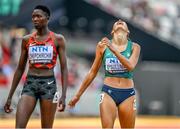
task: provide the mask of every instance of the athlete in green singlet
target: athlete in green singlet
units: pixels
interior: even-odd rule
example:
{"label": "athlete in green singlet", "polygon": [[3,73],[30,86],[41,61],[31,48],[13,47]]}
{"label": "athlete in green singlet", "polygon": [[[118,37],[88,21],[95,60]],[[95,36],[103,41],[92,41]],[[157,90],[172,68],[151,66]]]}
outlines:
{"label": "athlete in green singlet", "polygon": [[101,118],[102,128],[113,128],[116,115],[118,110],[119,121],[120,121],[121,128],[134,128],[135,125],[136,107],[135,93],[133,79],[133,71],[138,61],[140,53],[140,46],[136,43],[130,41],[128,37],[129,37],[129,30],[126,23],[122,20],[118,20],[113,26],[112,33],[111,31],[112,37],[112,41],[107,38],[103,38],[97,45],[96,50],[96,54],[95,59],[91,68],[89,72],[83,81],[76,95],[69,101],[69,106],[73,107],[79,100],[81,96],[96,76],[101,64],[103,64],[105,73],[104,84],[102,91],[100,103],[100,114]]}

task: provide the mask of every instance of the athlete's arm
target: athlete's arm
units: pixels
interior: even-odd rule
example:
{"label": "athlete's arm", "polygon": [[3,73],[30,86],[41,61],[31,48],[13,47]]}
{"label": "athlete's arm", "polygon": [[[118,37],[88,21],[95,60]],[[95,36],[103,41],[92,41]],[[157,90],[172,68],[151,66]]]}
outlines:
{"label": "athlete's arm", "polygon": [[118,50],[112,46],[109,42],[109,39],[105,38],[103,40],[104,44],[105,42],[107,46],[113,53],[115,55],[125,68],[127,68],[128,71],[132,71],[135,67],[138,61],[140,53],[140,45],[136,44],[138,43],[133,43],[132,52],[132,54],[130,58],[128,59],[124,57],[124,56],[120,54]]}
{"label": "athlete's arm", "polygon": [[59,56],[60,65],[61,69],[61,75],[62,79],[61,77],[62,85],[62,95],[59,101],[58,107],[59,109],[57,110],[62,111],[64,111],[65,107],[66,92],[67,88],[67,86],[68,73],[67,64],[66,53],[65,46],[65,42],[66,42],[64,37],[63,36],[59,34],[59,35],[56,36],[57,38],[58,47],[57,48]]}
{"label": "athlete's arm", "polygon": [[70,108],[71,107],[75,106],[75,105],[81,96],[93,80],[96,76],[102,63],[103,52],[104,52],[106,46],[101,44],[101,42],[99,42],[96,48],[96,52],[95,59],[92,65],[90,70],[83,81],[77,93],[74,97],[69,103]]}
{"label": "athlete's arm", "polygon": [[17,87],[22,76],[24,72],[27,61],[27,55],[28,57],[27,52],[26,45],[28,38],[28,36],[24,36],[26,37],[23,37],[21,47],[21,54],[19,60],[19,62],[14,75],[11,87],[6,103],[4,107],[5,112],[7,113],[11,112],[10,106],[12,97]]}

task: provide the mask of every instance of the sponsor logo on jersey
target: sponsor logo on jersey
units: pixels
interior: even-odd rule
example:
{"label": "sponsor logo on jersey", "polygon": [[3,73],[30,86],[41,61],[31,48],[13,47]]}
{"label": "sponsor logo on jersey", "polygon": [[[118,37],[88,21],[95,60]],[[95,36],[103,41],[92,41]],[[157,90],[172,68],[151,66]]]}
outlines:
{"label": "sponsor logo on jersey", "polygon": [[53,47],[51,46],[39,46],[35,45],[37,46],[30,46],[29,49],[29,59],[31,63],[50,63],[53,57]]}

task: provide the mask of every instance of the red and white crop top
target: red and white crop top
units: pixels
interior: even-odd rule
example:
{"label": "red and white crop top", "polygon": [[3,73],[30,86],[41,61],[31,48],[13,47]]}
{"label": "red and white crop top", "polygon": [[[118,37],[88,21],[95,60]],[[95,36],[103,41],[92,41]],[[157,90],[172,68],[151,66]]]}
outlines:
{"label": "red and white crop top", "polygon": [[56,49],[55,40],[55,35],[54,33],[50,31],[50,32],[47,39],[43,41],[36,41],[35,36],[36,38],[36,32],[32,34],[26,46],[26,47],[28,51],[28,56],[29,64],[30,68],[34,68],[47,69],[53,69],[56,64],[57,56],[58,54]]}

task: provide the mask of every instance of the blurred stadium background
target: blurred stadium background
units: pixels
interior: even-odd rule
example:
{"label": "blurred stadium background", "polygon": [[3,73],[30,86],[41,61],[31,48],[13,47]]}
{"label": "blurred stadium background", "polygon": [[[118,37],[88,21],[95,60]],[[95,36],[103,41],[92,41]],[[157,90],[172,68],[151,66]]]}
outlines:
{"label": "blurred stadium background", "polygon": [[[52,15],[49,24],[50,29],[56,32],[64,35],[67,41],[67,50],[69,74],[67,97],[67,103],[79,87],[82,80],[88,71],[94,58],[95,46],[100,39],[105,36],[111,38],[110,32],[113,24],[117,19],[122,19],[127,22],[131,33],[130,38],[135,42],[139,43],[142,49],[140,59],[134,74],[135,87],[137,92],[138,106],[138,112],[137,127],[180,128],[180,56],[180,0],[52,0],[1,0],[0,3],[0,97],[0,127],[13,127],[15,111],[10,114],[5,114],[3,110],[3,106],[6,100],[10,87],[15,68],[16,68],[20,52],[21,40],[22,36],[32,32],[33,28],[31,21],[31,14],[35,5],[40,4],[47,5],[51,10]],[[103,69],[101,69],[98,75],[86,92],[83,96],[81,100],[74,109],[69,109],[68,106],[64,113],[57,113],[56,117],[55,126],[59,128],[70,127],[74,127],[68,124],[70,120],[76,128],[83,127],[100,127],[98,102],[99,104],[99,95],[103,81]],[[25,73],[14,95],[12,105],[16,109],[17,102],[24,82],[26,73]],[[37,107],[33,113],[32,117],[35,122],[39,116],[39,108],[37,104]],[[60,86],[60,68],[56,66],[55,71],[58,83]],[[28,127],[39,127],[39,123],[34,126],[32,125]],[[88,120],[89,124],[85,125]],[[80,126],[76,126],[78,122]]]}

